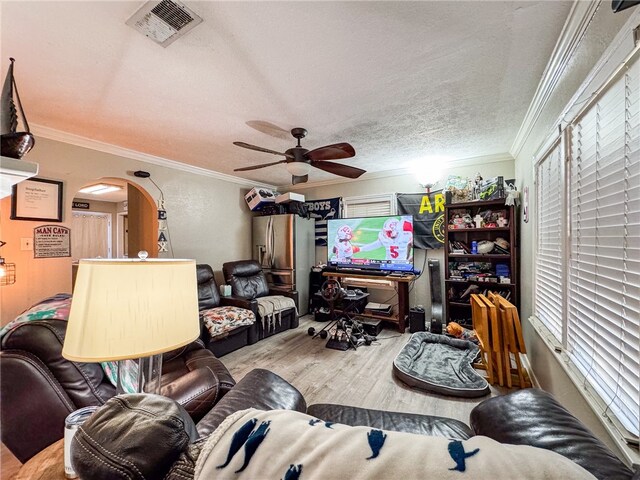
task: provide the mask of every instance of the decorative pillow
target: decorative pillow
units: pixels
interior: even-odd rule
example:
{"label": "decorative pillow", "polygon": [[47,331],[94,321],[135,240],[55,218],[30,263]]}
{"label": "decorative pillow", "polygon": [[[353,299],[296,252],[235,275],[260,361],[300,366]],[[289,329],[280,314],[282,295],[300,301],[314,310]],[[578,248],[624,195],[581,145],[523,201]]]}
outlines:
{"label": "decorative pillow", "polygon": [[229,333],[229,332],[242,326],[253,325],[256,320],[254,313],[250,310],[231,306],[224,306],[203,310],[199,312],[212,339],[216,337],[223,336]]}
{"label": "decorative pillow", "polygon": [[287,410],[264,411],[249,409],[230,415],[210,436],[203,447],[196,464],[194,480],[275,478],[291,480],[309,478],[389,479],[490,480],[560,480],[595,480],[594,476],[578,465],[554,452],[530,446],[501,444],[487,437],[477,436],[463,441],[392,431],[384,431],[363,426],[356,427],[326,422],[299,412]]}

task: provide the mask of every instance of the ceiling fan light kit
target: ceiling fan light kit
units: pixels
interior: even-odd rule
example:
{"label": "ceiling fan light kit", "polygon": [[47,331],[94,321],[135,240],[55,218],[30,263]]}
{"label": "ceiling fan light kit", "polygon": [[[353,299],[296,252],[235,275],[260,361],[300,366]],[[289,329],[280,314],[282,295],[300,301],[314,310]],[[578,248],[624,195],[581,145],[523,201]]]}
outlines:
{"label": "ceiling fan light kit", "polygon": [[301,146],[300,140],[308,134],[306,129],[299,127],[291,130],[291,135],[297,139],[297,145],[283,152],[279,152],[243,142],[233,142],[235,146],[286,157],[282,160],[253,166],[234,169],[234,171],[246,171],[258,169],[282,163],[286,163],[286,168],[292,175],[292,184],[296,184],[308,182],[308,175],[312,167],[334,174],[354,179],[367,172],[359,168],[337,163],[329,162],[334,160],[350,158],[355,156],[355,150],[349,143],[338,143],[317,148],[311,151]]}
{"label": "ceiling fan light kit", "polygon": [[292,162],[286,164],[286,168],[288,172],[295,176],[303,176],[308,175],[311,168],[309,164],[301,162]]}

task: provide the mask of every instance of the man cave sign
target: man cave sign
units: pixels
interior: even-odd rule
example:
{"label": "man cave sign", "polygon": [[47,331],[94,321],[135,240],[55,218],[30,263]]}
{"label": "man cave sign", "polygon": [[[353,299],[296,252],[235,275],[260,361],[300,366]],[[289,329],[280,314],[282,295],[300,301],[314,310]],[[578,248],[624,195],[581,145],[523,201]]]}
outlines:
{"label": "man cave sign", "polygon": [[413,219],[414,247],[420,249],[438,249],[444,247],[445,231],[445,221],[444,214],[445,198],[442,192],[427,194],[397,194],[397,211],[398,215],[412,215]]}

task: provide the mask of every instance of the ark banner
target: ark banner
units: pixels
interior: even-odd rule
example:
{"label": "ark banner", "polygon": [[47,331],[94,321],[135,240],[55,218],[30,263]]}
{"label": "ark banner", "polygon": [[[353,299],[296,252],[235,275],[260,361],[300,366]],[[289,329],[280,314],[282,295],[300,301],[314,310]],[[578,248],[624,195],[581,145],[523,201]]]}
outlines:
{"label": "ark banner", "polygon": [[443,192],[432,192],[431,194],[415,193],[416,194],[402,193],[397,193],[397,211],[398,215],[412,215],[414,226],[414,247],[420,249],[438,249],[444,246],[445,223],[444,212],[445,198]]}
{"label": "ark banner", "polygon": [[315,242],[316,246],[327,246],[327,219],[341,218],[341,197],[337,197],[333,198],[303,202],[310,214],[311,218],[315,218]]}

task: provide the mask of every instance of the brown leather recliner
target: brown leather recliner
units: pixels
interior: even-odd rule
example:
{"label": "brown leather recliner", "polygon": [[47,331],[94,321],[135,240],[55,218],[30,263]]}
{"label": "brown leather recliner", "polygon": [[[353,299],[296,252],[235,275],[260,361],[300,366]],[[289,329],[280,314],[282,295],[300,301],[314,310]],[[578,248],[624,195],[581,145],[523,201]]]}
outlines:
{"label": "brown leather recliner", "polygon": [[[223,263],[223,273],[225,280],[232,288],[233,297],[244,300],[238,305],[253,311],[257,319],[255,327],[249,336],[249,345],[253,343],[286,330],[298,327],[299,321],[297,313],[298,299],[298,292],[274,289],[269,287],[266,277],[259,263],[254,260],[244,260],[240,261]],[[296,308],[289,308],[280,312],[278,320],[269,325],[259,316],[257,299],[265,296],[278,295],[288,297],[294,300]]]}
{"label": "brown leather recliner", "polygon": [[[77,363],[66,360],[61,354],[67,325],[67,321],[50,319],[24,322],[3,336],[0,346],[0,420],[2,424],[1,438],[3,442],[22,463],[26,461],[44,448],[63,437],[65,418],[69,413],[86,406],[101,405],[115,395],[115,388],[109,381],[98,363]],[[223,364],[198,340],[184,347],[164,354],[161,393],[181,403],[197,423],[211,408],[236,382]]]}

